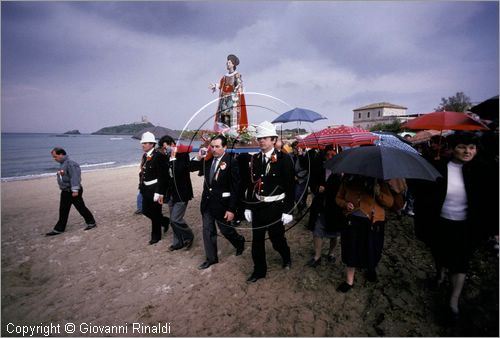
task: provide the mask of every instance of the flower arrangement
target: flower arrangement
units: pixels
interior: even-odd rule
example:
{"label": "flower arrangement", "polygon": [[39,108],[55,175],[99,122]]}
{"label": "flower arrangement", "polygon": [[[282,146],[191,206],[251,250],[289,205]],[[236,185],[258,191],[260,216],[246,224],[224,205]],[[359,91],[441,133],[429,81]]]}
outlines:
{"label": "flower arrangement", "polygon": [[222,135],[227,138],[228,146],[233,146],[239,143],[242,144],[250,144],[254,137],[254,133],[251,126],[247,127],[238,128],[238,126],[234,126],[230,128],[225,125],[222,125],[219,131],[209,132],[202,134],[201,137],[203,141],[207,142],[214,137],[218,135]]}

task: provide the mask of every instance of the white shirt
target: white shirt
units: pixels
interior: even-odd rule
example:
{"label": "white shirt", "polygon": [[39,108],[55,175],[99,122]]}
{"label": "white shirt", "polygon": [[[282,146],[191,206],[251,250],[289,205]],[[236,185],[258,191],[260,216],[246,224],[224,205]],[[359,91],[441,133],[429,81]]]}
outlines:
{"label": "white shirt", "polygon": [[450,220],[461,221],[466,219],[467,215],[467,200],[461,164],[457,164],[450,161],[448,164],[448,177],[446,198],[442,207],[440,216]]}
{"label": "white shirt", "polygon": [[265,158],[267,164],[267,161],[268,163],[274,151],[274,148],[265,153],[261,153],[263,154],[263,158]]}

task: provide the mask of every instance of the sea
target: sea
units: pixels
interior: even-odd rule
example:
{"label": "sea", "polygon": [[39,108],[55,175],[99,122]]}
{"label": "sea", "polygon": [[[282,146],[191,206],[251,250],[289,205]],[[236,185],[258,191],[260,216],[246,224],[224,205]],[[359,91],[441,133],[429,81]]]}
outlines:
{"label": "sea", "polygon": [[[65,149],[69,157],[81,165],[82,172],[121,167],[139,166],[142,153],[142,148],[139,140],[135,139],[128,135],[94,135],[86,134],[74,135],[47,133],[1,133],[1,181],[25,180],[54,175],[60,165],[52,159],[50,152],[54,147],[61,147]],[[179,143],[187,145],[191,143],[196,151],[201,141],[186,140]]]}

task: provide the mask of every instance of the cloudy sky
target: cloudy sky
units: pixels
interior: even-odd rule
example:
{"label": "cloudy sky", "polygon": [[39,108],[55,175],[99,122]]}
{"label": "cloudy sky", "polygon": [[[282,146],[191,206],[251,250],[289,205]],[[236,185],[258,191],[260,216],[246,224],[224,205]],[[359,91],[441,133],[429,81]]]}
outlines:
{"label": "cloudy sky", "polygon": [[263,2],[1,2],[1,9],[1,129],[6,132],[63,132],[73,128],[90,133],[106,126],[138,121],[145,114],[152,123],[176,129],[184,128],[211,127],[216,97],[208,88],[208,83],[217,81],[224,74],[226,55],[233,52],[241,59],[238,69],[243,78],[251,124],[274,119],[276,115],[294,107],[303,107],[322,113],[329,120],[315,123],[312,127],[317,128],[332,124],[352,124],[353,109],[372,103],[385,101],[408,107],[408,113],[430,112],[439,105],[441,99],[462,91],[477,103],[499,93],[499,37],[498,2],[390,2],[364,1],[348,2],[331,1]]}

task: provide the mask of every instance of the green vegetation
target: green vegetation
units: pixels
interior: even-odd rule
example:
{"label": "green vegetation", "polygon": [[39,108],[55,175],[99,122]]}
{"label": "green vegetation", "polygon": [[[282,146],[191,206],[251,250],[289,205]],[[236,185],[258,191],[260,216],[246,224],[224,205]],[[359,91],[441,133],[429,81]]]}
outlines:
{"label": "green vegetation", "polygon": [[145,123],[134,123],[118,125],[118,126],[105,127],[91,134],[95,135],[132,135],[148,127],[154,127],[154,125],[149,122]]}
{"label": "green vegetation", "polygon": [[387,131],[397,133],[398,133],[404,130],[401,126],[401,121],[397,119],[394,122],[387,124],[380,123],[373,126],[368,130],[371,131]]}
{"label": "green vegetation", "polygon": [[441,98],[441,102],[439,106],[434,111],[445,111],[464,112],[470,109],[472,105],[469,97],[462,92],[457,92],[455,95],[447,98]]}

